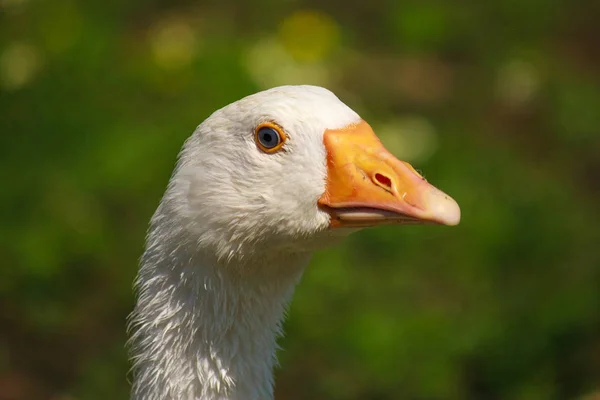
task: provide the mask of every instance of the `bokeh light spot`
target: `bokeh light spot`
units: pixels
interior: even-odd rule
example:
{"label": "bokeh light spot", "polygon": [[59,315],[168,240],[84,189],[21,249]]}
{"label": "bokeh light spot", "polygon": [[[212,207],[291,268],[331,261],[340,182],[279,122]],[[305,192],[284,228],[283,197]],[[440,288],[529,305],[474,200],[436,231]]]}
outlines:
{"label": "bokeh light spot", "polygon": [[256,83],[263,88],[268,88],[281,85],[300,84],[309,84],[323,86],[327,86],[330,79],[330,74],[326,66],[318,62],[310,63],[301,63],[294,60],[286,51],[279,41],[272,38],[266,38],[255,43],[246,54],[244,62],[249,74]]}
{"label": "bokeh light spot", "polygon": [[420,116],[414,116],[410,115],[378,124],[374,124],[374,130],[388,149],[400,159],[411,162],[421,162],[425,161],[432,156],[437,148],[437,135],[434,126],[426,119]]}
{"label": "bokeh light spot", "polygon": [[13,43],[7,47],[0,57],[0,84],[4,89],[11,90],[15,90],[24,86],[30,82],[38,71],[41,63],[41,57],[38,50],[31,45],[22,43]]}
{"label": "bokeh light spot", "polygon": [[158,21],[151,31],[150,36],[150,44],[155,62],[161,67],[165,69],[179,69],[184,68],[190,65],[198,50],[198,42],[196,34],[188,21],[180,17],[173,17]]}
{"label": "bokeh light spot", "polygon": [[331,17],[324,13],[317,11],[310,11],[306,10],[296,12],[284,20],[279,31],[279,37],[286,51],[296,60],[308,62],[321,60],[327,56],[339,43],[340,33],[338,25]]}
{"label": "bokeh light spot", "polygon": [[540,80],[538,72],[534,65],[529,62],[521,60],[511,60],[499,69],[496,81],[496,89],[498,97],[505,103],[511,106],[516,107],[524,105],[529,102],[535,97],[540,85]]}

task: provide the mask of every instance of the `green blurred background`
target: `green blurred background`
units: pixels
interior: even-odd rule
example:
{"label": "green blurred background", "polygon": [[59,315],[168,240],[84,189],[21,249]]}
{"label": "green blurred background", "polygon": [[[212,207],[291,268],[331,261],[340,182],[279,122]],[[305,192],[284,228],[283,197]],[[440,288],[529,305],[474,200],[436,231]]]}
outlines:
{"label": "green blurred background", "polygon": [[0,257],[0,399],[125,399],[128,393],[125,321],[133,303],[131,288],[147,224],[163,192],[182,142],[213,110],[256,91],[281,84],[310,83],[328,87],[369,121],[389,149],[424,172],[430,181],[453,196],[462,207],[463,219],[460,227],[395,227],[371,229],[354,235],[340,247],[316,254],[291,304],[277,378],[277,399],[593,399],[600,391],[600,2],[564,0],[369,1],[261,0],[246,3],[230,1],[0,0]]}

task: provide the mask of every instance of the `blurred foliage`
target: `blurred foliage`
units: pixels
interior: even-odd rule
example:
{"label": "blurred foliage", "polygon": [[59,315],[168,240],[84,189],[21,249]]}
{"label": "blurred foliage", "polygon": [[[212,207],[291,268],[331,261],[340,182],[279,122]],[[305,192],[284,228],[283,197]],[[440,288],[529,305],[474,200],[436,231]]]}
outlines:
{"label": "blurred foliage", "polygon": [[148,221],[161,196],[182,142],[210,112],[247,94],[278,84],[307,83],[328,86],[372,124],[388,147],[423,170],[428,179],[455,197],[463,209],[463,221],[457,228],[429,227],[381,228],[356,233],[340,247],[316,254],[291,305],[277,378],[277,399],[592,399],[600,388],[600,55],[600,2],[579,0],[395,1],[346,2],[305,0],[236,2],[148,1],[0,0],[0,175],[2,182],[0,239],[0,399],[108,399],[128,397],[125,319],[133,304],[131,289]]}

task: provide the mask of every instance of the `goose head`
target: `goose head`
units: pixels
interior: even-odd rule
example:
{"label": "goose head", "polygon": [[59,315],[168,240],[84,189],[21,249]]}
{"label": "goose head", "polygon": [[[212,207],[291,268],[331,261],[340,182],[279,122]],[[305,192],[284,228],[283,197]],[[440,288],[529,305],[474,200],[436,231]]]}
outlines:
{"label": "goose head", "polygon": [[397,159],[385,149],[369,125],[331,92],[323,88],[311,86],[284,86],[257,93],[242,99],[215,112],[200,125],[184,146],[166,198],[193,240],[203,248],[215,254],[219,260],[238,260],[275,254],[316,250],[360,228],[385,224],[432,223],[454,225],[460,221],[460,211],[456,202],[430,184],[407,163]]}
{"label": "goose head", "polygon": [[327,89],[309,86],[285,86],[254,94],[216,111],[202,123],[184,145],[168,188],[152,220],[136,284],[138,296],[132,319],[132,343],[135,377],[132,391],[134,399],[246,399],[273,399],[272,370],[285,307],[312,251],[324,247],[358,229],[384,224],[432,223],[454,225],[460,221],[460,211],[455,201],[431,185],[408,164],[397,159],[385,149],[368,124]]}

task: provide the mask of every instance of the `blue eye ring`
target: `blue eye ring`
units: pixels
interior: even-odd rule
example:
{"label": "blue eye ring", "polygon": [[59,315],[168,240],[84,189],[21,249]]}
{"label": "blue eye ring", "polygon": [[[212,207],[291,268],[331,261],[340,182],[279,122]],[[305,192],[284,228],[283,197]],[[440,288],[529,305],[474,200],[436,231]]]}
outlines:
{"label": "blue eye ring", "polygon": [[279,150],[284,144],[287,138],[281,127],[271,122],[266,122],[257,126],[255,130],[255,141],[258,147],[265,153],[273,153]]}

